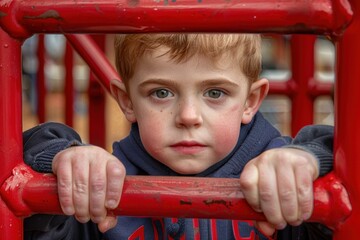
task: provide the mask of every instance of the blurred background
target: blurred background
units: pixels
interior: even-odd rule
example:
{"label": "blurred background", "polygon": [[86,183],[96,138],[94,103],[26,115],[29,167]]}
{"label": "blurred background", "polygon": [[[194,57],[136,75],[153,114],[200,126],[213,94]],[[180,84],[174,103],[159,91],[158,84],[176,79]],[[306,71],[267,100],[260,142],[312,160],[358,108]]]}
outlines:
{"label": "blurred background", "polygon": [[[66,100],[65,90],[66,62],[65,54],[67,46],[66,39],[63,35],[41,35],[43,41],[39,48],[39,35],[35,35],[25,41],[22,48],[23,80],[23,131],[44,121],[66,122],[65,115],[66,108],[65,104]],[[73,94],[73,102],[72,106],[73,116],[71,122],[72,127],[80,134],[84,142],[89,142],[89,99],[95,95],[91,93],[90,69],[81,57],[73,50],[72,60]],[[291,78],[291,57],[290,36],[276,35],[265,35],[262,42],[263,66],[262,76],[267,78],[272,82],[277,82],[285,84],[287,80]],[[104,92],[104,112],[98,113],[104,115],[104,147],[111,152],[112,142],[119,140],[126,136],[129,130],[129,124],[123,116],[114,99],[108,94]],[[285,135],[291,135],[291,101],[287,96],[272,94],[267,97],[260,110],[268,120]],[[314,46],[314,78],[318,81],[333,84],[334,80],[335,48],[331,41],[323,37],[317,37]],[[334,121],[332,94],[316,97],[314,104],[314,116],[313,123],[333,125]],[[104,52],[112,65],[114,65],[113,35],[104,35]],[[39,99],[38,87],[39,71],[44,75],[45,95],[41,96],[43,100]],[[45,102],[45,114],[44,119],[39,119],[39,101]],[[44,59],[39,59],[39,49],[42,55]],[[39,60],[44,61],[40,68]]]}

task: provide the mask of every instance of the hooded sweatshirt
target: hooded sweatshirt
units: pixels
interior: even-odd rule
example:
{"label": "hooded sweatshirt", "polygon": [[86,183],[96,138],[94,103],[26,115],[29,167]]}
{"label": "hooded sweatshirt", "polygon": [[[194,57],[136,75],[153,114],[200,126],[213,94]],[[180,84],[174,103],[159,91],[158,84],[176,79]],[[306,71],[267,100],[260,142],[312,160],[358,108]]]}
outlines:
{"label": "hooded sweatshirt", "polygon": [[[124,216],[119,216],[117,226],[103,234],[97,231],[96,225],[90,222],[86,224],[79,224],[73,217],[42,215],[36,215],[25,220],[25,239],[107,239],[111,240],[124,239],[222,239],[226,240],[235,239],[272,239],[263,235],[256,229],[251,221],[209,219],[132,217]],[[193,176],[200,177],[233,178],[238,178],[247,162],[268,149],[283,147],[295,147],[312,152],[319,160],[321,174],[328,172],[332,166],[332,155],[329,151],[332,147],[332,127],[325,126],[311,127],[300,132],[296,138],[284,137],[258,112],[249,124],[242,125],[240,134],[237,144],[231,153],[219,162],[202,172]],[[43,127],[24,134],[32,141],[24,141],[24,159],[35,171],[51,172],[51,164],[52,158],[58,151],[74,145],[81,145],[81,140],[77,134],[69,133],[64,134],[64,125],[54,125],[50,127]],[[141,141],[137,124],[133,124],[129,136],[120,141],[113,144],[113,154],[121,160],[125,167],[128,175],[175,176],[181,176],[158,161],[147,153]],[[311,223],[304,223],[297,227],[288,226],[283,231],[278,231],[275,237],[277,239],[331,239],[331,231],[319,224]],[[43,137],[51,131],[51,137]],[[54,128],[62,130],[60,135]]]}

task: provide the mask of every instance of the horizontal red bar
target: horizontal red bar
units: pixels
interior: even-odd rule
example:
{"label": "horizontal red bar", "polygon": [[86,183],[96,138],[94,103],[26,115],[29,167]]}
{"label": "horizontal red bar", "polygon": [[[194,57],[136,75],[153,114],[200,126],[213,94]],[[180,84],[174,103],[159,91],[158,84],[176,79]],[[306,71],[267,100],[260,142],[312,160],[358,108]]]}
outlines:
{"label": "horizontal red bar", "polygon": [[[291,79],[284,81],[271,81],[271,79],[270,78],[270,83],[269,94],[278,94],[290,96],[297,92],[298,88],[297,84],[296,83],[293,79]],[[321,96],[328,95],[332,95],[333,93],[334,84],[330,82],[323,82],[316,80],[310,80],[308,86],[307,85],[309,96],[310,96],[314,98]]]}
{"label": "horizontal red bar", "polygon": [[244,32],[310,33],[323,34],[340,34],[351,21],[353,14],[349,3],[345,0],[319,0],[307,1],[291,0],[287,1],[267,0],[254,0],[228,1],[210,0],[206,1],[188,0],[174,1],[162,0],[158,1],[150,0],[133,1],[125,0],[103,0],[99,1],[85,0],[81,1],[65,0],[54,1],[36,0],[21,1],[17,0],[2,1],[0,8],[0,19],[2,27],[13,36],[20,37],[25,37],[30,33],[74,33],[143,32]]}
{"label": "horizontal red bar", "polygon": [[[127,176],[125,182],[121,201],[118,207],[113,213],[117,215],[161,217],[185,217],[231,219],[263,220],[264,216],[252,210],[244,198],[240,188],[239,181],[235,179],[201,178],[189,177]],[[14,175],[7,180],[1,189],[1,196],[16,215],[25,216],[36,213],[62,214],[57,195],[56,178],[50,174],[41,174],[35,173],[22,164],[14,169]],[[335,227],[347,218],[351,211],[351,206],[347,199],[347,193],[342,185],[332,173],[316,181],[314,185],[314,211],[310,220],[323,223],[331,227]]]}

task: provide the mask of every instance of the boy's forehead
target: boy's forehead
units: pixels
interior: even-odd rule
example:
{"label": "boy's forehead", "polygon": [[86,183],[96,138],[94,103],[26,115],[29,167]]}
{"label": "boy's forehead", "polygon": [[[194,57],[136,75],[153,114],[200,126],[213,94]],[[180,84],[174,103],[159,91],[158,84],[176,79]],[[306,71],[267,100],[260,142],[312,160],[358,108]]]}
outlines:
{"label": "boy's forehead", "polygon": [[234,52],[230,51],[231,50],[224,51],[216,55],[209,53],[205,53],[194,51],[190,52],[190,51],[185,54],[178,55],[177,52],[165,45],[163,45],[145,52],[143,56],[146,56],[152,58],[160,58],[163,60],[167,59],[167,61],[172,62],[177,64],[186,62],[190,60],[190,59],[199,61],[203,61],[205,60],[217,65],[219,67],[224,68],[229,67],[229,65],[235,61],[239,61],[239,59],[236,59]]}
{"label": "boy's forehead", "polygon": [[182,59],[182,61],[178,61],[177,59],[173,59],[169,53],[169,48],[165,47],[159,47],[158,49],[142,56],[139,60],[136,68],[134,77],[141,81],[147,79],[181,79],[184,77],[191,79],[216,79],[227,78],[235,80],[236,79],[247,79],[239,64],[227,55],[226,54],[216,60],[211,56],[197,53],[186,59]]}

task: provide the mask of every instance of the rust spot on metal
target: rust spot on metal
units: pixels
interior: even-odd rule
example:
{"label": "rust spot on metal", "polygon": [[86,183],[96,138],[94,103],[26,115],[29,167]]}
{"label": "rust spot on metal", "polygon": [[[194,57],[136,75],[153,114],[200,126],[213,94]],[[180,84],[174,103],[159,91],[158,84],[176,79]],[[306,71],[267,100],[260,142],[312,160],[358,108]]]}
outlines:
{"label": "rust spot on metal", "polygon": [[226,201],[224,200],[216,200],[210,199],[208,200],[204,200],[203,202],[207,205],[215,205],[213,204],[223,205],[227,208],[229,208],[230,207]]}
{"label": "rust spot on metal", "polygon": [[192,202],[190,201],[184,200],[180,200],[180,205],[192,205]]}
{"label": "rust spot on metal", "polygon": [[63,19],[60,15],[56,10],[49,10],[45,12],[38,16],[24,16],[25,19],[50,19],[63,20]]}

